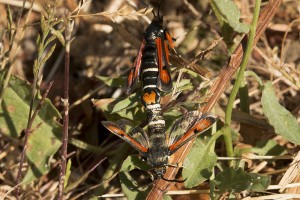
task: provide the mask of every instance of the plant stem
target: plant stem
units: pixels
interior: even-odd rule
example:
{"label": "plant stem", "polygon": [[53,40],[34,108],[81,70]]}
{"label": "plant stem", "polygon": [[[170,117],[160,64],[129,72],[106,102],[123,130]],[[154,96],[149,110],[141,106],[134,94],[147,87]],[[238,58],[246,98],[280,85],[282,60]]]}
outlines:
{"label": "plant stem", "polygon": [[241,83],[241,85],[239,89],[240,106],[241,111],[245,112],[246,113],[250,114],[249,99],[249,91],[247,86],[247,82],[244,77]]}
{"label": "plant stem", "polygon": [[227,156],[231,157],[235,154],[233,152],[232,141],[230,124],[231,124],[232,113],[234,101],[238,92],[241,82],[244,78],[244,73],[250,56],[252,51],[256,29],[259,13],[260,10],[261,0],[255,0],[255,5],[252,23],[250,27],[249,40],[248,40],[246,49],[242,60],[240,69],[238,73],[237,78],[234,85],[228,101],[228,105],[226,111],[225,120],[225,124],[223,128],[224,134],[224,138],[227,152]]}
{"label": "plant stem", "polygon": [[66,176],[66,170],[67,148],[68,141],[69,113],[69,75],[70,53],[71,35],[73,28],[73,24],[71,20],[70,22],[69,14],[65,14],[67,15],[65,19],[65,68],[64,79],[64,95],[63,104],[64,108],[63,123],[63,136],[62,140],[61,159],[61,165],[59,177],[58,194],[58,200],[62,200],[63,198],[64,184]]}
{"label": "plant stem", "polygon": [[19,198],[20,184],[22,174],[22,170],[26,154],[26,151],[28,147],[28,140],[31,133],[31,131],[32,125],[41,108],[41,107],[45,100],[53,84],[53,82],[50,82],[50,83],[42,98],[34,111],[32,116],[29,116],[29,118],[27,126],[25,130],[24,148],[23,149],[20,160],[19,164],[18,175],[17,173],[17,178],[16,199],[18,199]]}

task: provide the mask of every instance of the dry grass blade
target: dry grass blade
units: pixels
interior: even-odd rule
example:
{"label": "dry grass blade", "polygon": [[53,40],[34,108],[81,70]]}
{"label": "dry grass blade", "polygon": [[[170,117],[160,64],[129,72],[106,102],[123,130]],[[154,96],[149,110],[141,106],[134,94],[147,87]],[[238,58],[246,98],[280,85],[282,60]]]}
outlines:
{"label": "dry grass blade", "polygon": [[300,195],[296,194],[277,194],[275,195],[269,195],[258,197],[248,197],[241,199],[244,200],[270,200],[268,199],[276,200],[280,200],[295,199],[299,199],[300,197]]}
{"label": "dry grass blade", "polygon": [[300,173],[300,152],[298,152],[293,161],[290,165],[290,166],[280,181],[279,184],[281,187],[280,192],[283,192],[288,184],[292,182]]}
{"label": "dry grass blade", "polygon": [[73,15],[72,17],[76,18],[79,17],[84,17],[101,16],[106,17],[110,19],[114,22],[116,17],[121,17],[119,16],[126,18],[136,20],[138,20],[138,17],[146,15],[151,12],[152,12],[152,8],[146,8],[136,11],[127,6],[124,6],[118,10],[113,12],[109,12],[105,11],[100,13],[90,14],[85,14]]}

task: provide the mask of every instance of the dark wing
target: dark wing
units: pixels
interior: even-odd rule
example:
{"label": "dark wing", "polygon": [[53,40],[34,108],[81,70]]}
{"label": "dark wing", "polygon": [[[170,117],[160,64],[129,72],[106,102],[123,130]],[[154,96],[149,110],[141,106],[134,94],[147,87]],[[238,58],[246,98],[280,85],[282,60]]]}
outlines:
{"label": "dark wing", "polygon": [[116,122],[104,121],[101,122],[108,130],[128,143],[140,153],[144,156],[147,154],[149,146],[149,141],[147,136],[143,129],[139,128],[133,128],[133,127],[132,123],[126,120],[120,120]]}
{"label": "dark wing", "polygon": [[[169,146],[170,154],[174,153],[180,148],[188,142],[199,135],[200,134],[208,129],[216,122],[217,118],[214,114],[208,113],[204,113],[201,117],[197,117],[193,116],[193,113],[190,117],[186,117],[177,125],[175,125],[181,127],[178,129],[173,127],[171,131],[174,131],[174,133],[171,132],[169,142]],[[185,134],[180,134],[180,130],[184,131],[182,132]],[[182,130],[183,129],[187,129],[186,130]]]}
{"label": "dark wing", "polygon": [[158,38],[155,39],[155,41],[157,49],[157,56],[159,71],[159,76],[157,84],[158,88],[162,91],[167,92],[171,90],[172,88],[172,82],[169,70],[169,65],[170,67],[169,60],[169,56],[167,44],[163,38],[158,37]]}
{"label": "dark wing", "polygon": [[126,93],[129,94],[131,93],[138,80],[140,76],[141,64],[143,51],[145,46],[145,40],[144,38],[138,52],[133,65],[127,79],[127,89]]}

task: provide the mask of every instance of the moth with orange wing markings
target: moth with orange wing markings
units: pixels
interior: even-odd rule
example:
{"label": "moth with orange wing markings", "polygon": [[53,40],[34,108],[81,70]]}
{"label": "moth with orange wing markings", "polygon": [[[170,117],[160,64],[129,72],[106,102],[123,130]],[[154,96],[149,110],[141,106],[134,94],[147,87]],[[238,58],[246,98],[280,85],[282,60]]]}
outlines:
{"label": "moth with orange wing markings", "polygon": [[169,70],[170,66],[169,57],[169,47],[174,50],[174,46],[171,35],[163,28],[163,19],[159,16],[155,16],[151,23],[146,30],[140,47],[133,65],[129,75],[128,74],[127,83],[128,87],[126,92],[127,94],[131,93],[140,79],[142,83],[142,101],[146,108],[148,104],[144,99],[144,95],[149,95],[153,91],[158,95],[157,104],[160,100],[160,92],[169,92],[172,88],[172,81],[171,76]]}
{"label": "moth with orange wing markings", "polygon": [[[203,114],[199,118],[198,112],[190,112],[175,122],[169,134],[166,133],[166,129],[163,130],[160,128],[157,130],[148,127],[148,135],[141,127],[134,127],[132,123],[128,121],[123,119],[116,122],[102,121],[102,124],[111,132],[125,141],[139,152],[149,165],[153,167],[156,177],[164,179],[163,176],[166,171],[166,166],[174,166],[169,164],[169,157],[173,154],[184,145],[196,137],[200,134],[208,129],[216,122],[217,118],[214,114],[208,113]],[[160,133],[159,134],[158,130],[165,131]],[[155,132],[156,134],[150,133],[149,132]]]}
{"label": "moth with orange wing markings", "polygon": [[[170,35],[163,27],[163,20],[158,11],[158,15],[154,17],[151,23],[145,31],[144,38],[140,47],[127,81],[128,86],[127,93],[131,92],[140,78],[142,83],[141,96],[141,100],[146,110],[147,114],[148,130],[147,134],[150,142],[147,155],[149,161],[151,159],[153,154],[159,154],[167,149],[166,143],[164,141],[166,136],[165,126],[165,122],[161,112],[162,108],[160,103],[161,97],[161,93],[170,91],[172,88],[172,82],[169,70],[170,65],[169,60],[169,47],[174,50],[174,44]],[[160,151],[155,153],[153,151],[158,148],[153,148],[156,144],[164,145],[163,147],[159,147]],[[158,164],[157,158],[159,157],[155,157],[157,166]],[[163,155],[167,155],[166,151]],[[161,162],[165,162],[162,159]]]}

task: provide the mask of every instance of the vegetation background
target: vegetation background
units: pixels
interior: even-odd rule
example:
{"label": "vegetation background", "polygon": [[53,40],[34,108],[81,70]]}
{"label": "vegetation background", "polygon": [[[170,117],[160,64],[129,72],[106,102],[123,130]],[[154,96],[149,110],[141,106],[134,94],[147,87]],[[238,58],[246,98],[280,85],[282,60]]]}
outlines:
{"label": "vegetation background", "polygon": [[[136,152],[107,131],[101,124],[102,120],[115,120],[126,115],[131,119],[145,120],[141,105],[129,105],[139,98],[128,100],[125,94],[125,78],[131,67],[144,32],[153,16],[150,10],[140,1],[115,0],[78,2],[70,0],[62,1],[26,1],[25,5],[19,0],[0,0],[0,82],[0,198],[15,199],[17,181],[24,182],[19,189],[19,199],[56,199],[59,184],[60,148],[62,141],[62,122],[65,72],[64,65],[65,46],[68,42],[63,35],[67,27],[68,15],[73,21],[72,41],[70,49],[69,98],[70,109],[69,118],[68,160],[64,194],[66,199],[85,199],[96,198],[101,195],[122,193],[118,177],[118,172],[124,159]],[[296,0],[284,0],[280,8],[258,43],[253,49],[239,95],[247,99],[236,98],[232,112],[232,124],[234,156],[240,158],[236,166],[243,168],[243,172],[234,172],[240,175],[247,173],[257,173],[270,176],[270,182],[262,183],[264,191],[250,191],[251,181],[240,190],[228,187],[222,190],[222,184],[215,182],[217,198],[224,199],[228,197],[239,199],[268,195],[281,195],[277,186],[285,173],[287,182],[299,183],[300,178],[298,169],[288,169],[291,162],[297,163],[299,158],[293,156],[299,151],[300,93],[300,39],[300,2]],[[182,90],[182,96],[198,87],[201,80],[208,87],[226,63],[235,44],[239,43],[243,33],[225,36],[209,1],[165,0],[161,9],[164,19],[164,25],[176,40],[175,44],[177,53],[187,60],[196,60],[196,67],[182,74],[182,78],[176,86]],[[227,167],[228,150],[222,138],[216,141],[215,150],[219,164],[214,163],[216,175]],[[211,185],[206,181],[196,187],[188,194],[173,195],[173,199],[209,199],[209,189]],[[255,1],[247,0],[236,0],[235,3],[240,13],[240,19],[246,24],[251,24]],[[224,121],[226,108],[233,85],[229,85],[212,111],[220,117],[218,129]],[[297,196],[285,196],[285,199],[298,198],[300,184],[295,184],[283,192]],[[233,176],[220,179],[226,185],[244,185],[236,180],[242,178]],[[205,94],[205,87],[199,95],[192,96],[198,104],[205,104],[201,95],[208,96],[214,94]],[[169,93],[162,101],[166,107],[175,101]],[[204,58],[198,59],[197,55],[210,47],[213,41],[217,44],[206,52]],[[18,177],[25,142],[26,143],[26,158]],[[170,190],[185,190],[184,185],[177,183]],[[187,106],[191,99],[187,98],[175,103]],[[147,3],[156,9],[160,2],[153,0]],[[177,80],[178,72],[173,71],[173,80]],[[177,60],[172,60],[173,67],[180,65]],[[267,99],[261,100],[264,92]],[[119,104],[113,103],[114,99],[118,99]],[[46,93],[48,100],[41,97]],[[262,8],[268,2],[262,1]],[[30,134],[27,142],[26,134]],[[128,115],[127,107],[131,109]]]}

